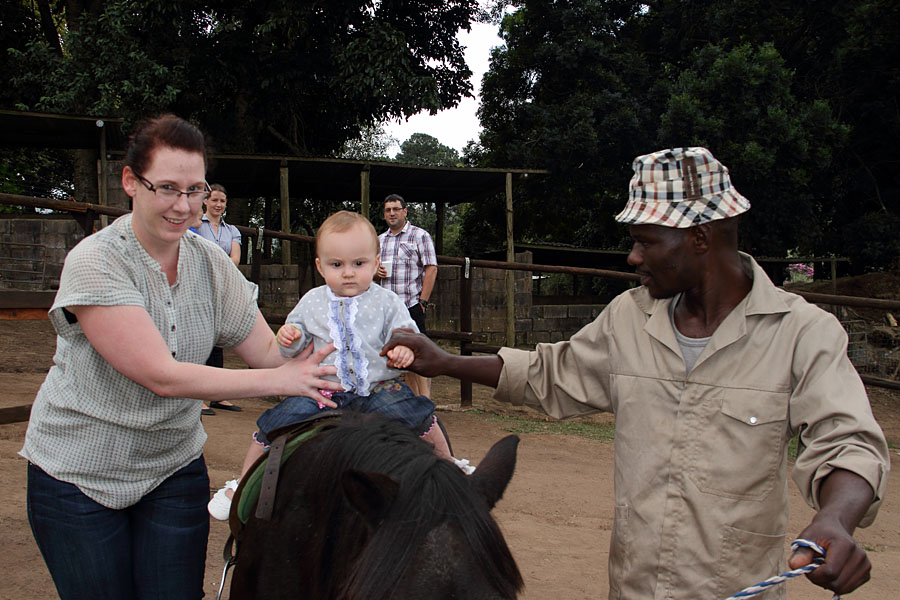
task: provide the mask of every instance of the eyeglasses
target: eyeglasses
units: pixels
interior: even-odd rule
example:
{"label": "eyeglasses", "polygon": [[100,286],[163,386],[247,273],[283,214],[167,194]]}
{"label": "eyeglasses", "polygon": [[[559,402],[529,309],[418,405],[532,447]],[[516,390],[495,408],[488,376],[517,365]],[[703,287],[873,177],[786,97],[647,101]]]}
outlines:
{"label": "eyeglasses", "polygon": [[139,181],[150,191],[154,193],[161,198],[172,201],[177,200],[181,195],[185,195],[188,201],[206,201],[210,195],[211,189],[208,183],[204,182],[205,189],[198,189],[192,186],[186,191],[182,191],[175,188],[169,184],[163,184],[158,188],[148,180],[135,171],[132,171]]}
{"label": "eyeglasses", "polygon": [[384,210],[385,213],[397,212],[398,213],[403,211],[407,209],[400,207],[385,207]]}

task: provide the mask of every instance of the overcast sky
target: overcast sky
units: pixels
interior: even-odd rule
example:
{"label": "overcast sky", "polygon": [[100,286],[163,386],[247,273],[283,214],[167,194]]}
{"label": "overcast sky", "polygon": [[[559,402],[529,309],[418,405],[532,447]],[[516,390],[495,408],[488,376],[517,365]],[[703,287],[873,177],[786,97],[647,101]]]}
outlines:
{"label": "overcast sky", "polygon": [[[471,81],[475,98],[464,98],[457,108],[445,110],[433,116],[425,112],[413,116],[407,121],[399,123],[393,122],[387,124],[385,128],[387,133],[402,143],[415,133],[425,133],[438,139],[440,143],[455,148],[460,154],[469,140],[476,139],[481,128],[476,113],[479,102],[478,98],[482,77],[488,68],[491,48],[503,44],[497,33],[498,27],[492,24],[473,23],[471,32],[462,31],[458,36],[460,42],[465,48],[465,57],[467,64],[473,73]],[[388,154],[392,157],[399,152],[399,144],[388,149]]]}

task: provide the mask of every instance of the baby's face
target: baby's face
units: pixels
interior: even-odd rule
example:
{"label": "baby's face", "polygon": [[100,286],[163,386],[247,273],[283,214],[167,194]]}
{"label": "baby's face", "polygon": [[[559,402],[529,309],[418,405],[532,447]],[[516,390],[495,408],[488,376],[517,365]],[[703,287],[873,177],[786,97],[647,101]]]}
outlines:
{"label": "baby's face", "polygon": [[316,266],[328,286],[336,295],[347,297],[355,296],[367,290],[371,284],[379,263],[377,248],[377,239],[372,236],[371,232],[361,224],[342,232],[328,232],[318,240],[318,255],[316,259]]}

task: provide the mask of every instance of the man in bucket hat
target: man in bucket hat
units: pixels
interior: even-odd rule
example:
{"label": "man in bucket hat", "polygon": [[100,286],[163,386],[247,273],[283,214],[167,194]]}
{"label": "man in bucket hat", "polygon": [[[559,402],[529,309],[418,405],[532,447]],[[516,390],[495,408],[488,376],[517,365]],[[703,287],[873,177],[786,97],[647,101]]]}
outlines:
{"label": "man in bucket hat", "polygon": [[[615,514],[609,560],[610,598],[721,599],[785,570],[810,563],[813,553],[804,548],[785,558],[786,535],[812,540],[826,550],[825,564],[807,576],[816,584],[844,595],[868,581],[871,567],[865,550],[851,537],[856,527],[871,524],[883,497],[889,465],[887,443],[871,412],[864,387],[846,355],[847,336],[834,316],[773,285],[752,257],[737,250],[737,217],[751,206],[732,186],[727,169],[704,148],[677,148],[637,157],[627,207],[615,219],[629,225],[634,242],[628,260],[641,277],[641,285],[616,297],[598,317],[567,341],[538,345],[533,352],[504,348],[495,356],[461,356],[445,353],[423,336],[398,332],[386,347],[401,343],[413,348],[417,358],[410,368],[430,377],[445,374],[496,387],[495,399],[534,407],[560,419],[602,410],[615,413]],[[787,531],[787,446],[799,434],[798,454],[791,476],[817,514],[802,532]],[[784,598],[785,585],[768,590],[767,598]]]}

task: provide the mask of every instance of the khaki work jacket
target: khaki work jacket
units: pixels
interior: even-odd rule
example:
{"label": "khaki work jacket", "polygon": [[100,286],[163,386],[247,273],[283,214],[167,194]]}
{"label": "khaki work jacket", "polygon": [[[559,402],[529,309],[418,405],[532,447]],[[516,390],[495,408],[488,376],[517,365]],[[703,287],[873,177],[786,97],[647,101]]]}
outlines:
{"label": "khaki work jacket", "polygon": [[[871,524],[885,490],[889,461],[884,435],[873,418],[864,387],[847,357],[847,336],[837,319],[798,296],[776,288],[752,258],[742,254],[743,265],[753,279],[752,290],[718,327],[688,375],[668,312],[670,299],[655,300],[641,287],[621,294],[592,322],[567,341],[540,345],[533,351],[502,349],[504,366],[495,398],[530,405],[559,419],[604,410],[616,415],[615,454],[615,514],[609,558],[610,599],[721,599],[784,570],[788,503],[787,484],[787,447],[791,438],[800,433],[800,450],[792,476],[810,506],[818,508],[818,483],[836,468],[852,471],[868,481],[877,495],[862,524]],[[767,592],[772,598],[784,597],[784,585]]]}

